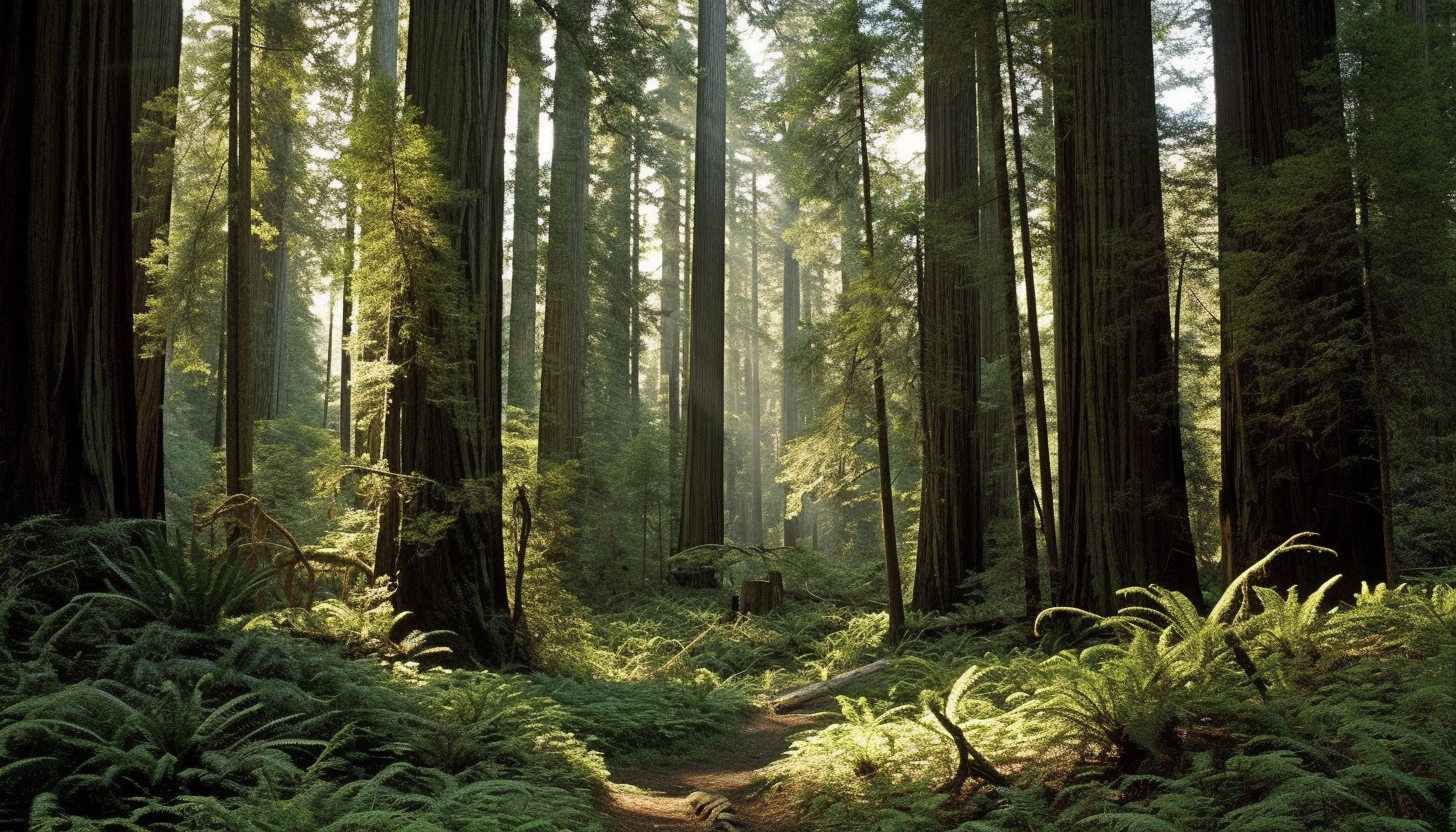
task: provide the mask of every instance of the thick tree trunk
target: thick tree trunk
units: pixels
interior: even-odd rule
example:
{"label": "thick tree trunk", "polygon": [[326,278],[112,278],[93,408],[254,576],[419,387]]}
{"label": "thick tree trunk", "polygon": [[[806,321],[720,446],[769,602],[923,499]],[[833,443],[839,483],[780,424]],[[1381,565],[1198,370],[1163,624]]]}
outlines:
{"label": "thick tree trunk", "polygon": [[725,0],[699,0],[699,81],[697,101],[690,319],[690,348],[682,502],[678,549],[724,542],[723,446],[724,442],[724,323],[726,140],[726,48],[727,20]]}
{"label": "thick tree trunk", "polygon": [[470,658],[496,665],[508,656],[510,619],[504,562],[501,499],[501,336],[504,192],[504,146],[507,74],[505,41],[509,10],[506,0],[417,0],[412,5],[405,93],[420,109],[422,122],[440,132],[450,177],[471,196],[442,219],[455,231],[462,295],[454,299],[466,309],[469,332],[454,331],[456,309],[431,308],[422,312],[415,338],[431,337],[447,361],[414,363],[401,386],[403,468],[433,481],[408,506],[411,522],[450,521],[433,541],[414,534],[402,540],[395,607],[412,612],[404,627],[455,632]]}
{"label": "thick tree trunk", "polygon": [[6,196],[0,203],[0,259],[7,271],[0,283],[0,393],[0,524],[38,513],[58,513],[86,522],[139,514],[137,422],[132,351],[131,106],[132,3],[53,0],[45,3],[12,3],[0,12],[0,63],[6,80],[0,90],[0,171]]}
{"label": "thick tree trunk", "polygon": [[1224,370],[1223,381],[1223,486],[1221,513],[1226,571],[1237,574],[1291,534],[1313,530],[1341,559],[1282,558],[1266,570],[1268,584],[1311,591],[1334,573],[1345,575],[1335,592],[1349,598],[1363,582],[1391,581],[1382,534],[1381,493],[1375,418],[1368,394],[1372,373],[1349,168],[1341,115],[1323,111],[1324,100],[1338,100],[1339,81],[1334,61],[1335,3],[1219,1],[1214,4],[1215,74],[1218,96]]}
{"label": "thick tree trunk", "polygon": [[[182,0],[135,0],[133,9],[132,50],[131,131],[136,136],[144,123],[150,126],[132,145],[132,311],[135,316],[145,312],[149,285],[145,267],[138,261],[150,254],[153,239],[166,228],[170,218],[172,184],[171,135],[176,123],[174,110],[166,115],[148,111],[145,105],[179,84],[182,14]],[[141,516],[158,517],[164,513],[162,404],[164,396],[166,363],[165,343],[145,343],[142,337],[134,336],[133,349],[137,413],[136,470]],[[165,161],[164,170],[152,170],[159,162]]]}
{"label": "thick tree trunk", "polygon": [[1115,591],[1126,586],[1157,584],[1200,600],[1188,515],[1176,383],[1172,356],[1159,169],[1150,9],[1146,0],[1074,0],[1072,17],[1060,34],[1059,52],[1066,63],[1058,94],[1057,201],[1058,264],[1055,302],[1062,523],[1070,604],[1103,614],[1119,606]]}
{"label": "thick tree trunk", "polygon": [[559,3],[555,53],[557,66],[554,89],[552,173],[547,255],[539,428],[539,464],[543,467],[580,459],[584,418],[584,366],[586,362],[586,286],[585,219],[589,178],[589,111],[591,100],[590,82],[581,49],[589,35],[590,5],[584,0],[567,0]]}
{"label": "thick tree trunk", "polygon": [[928,0],[925,19],[926,197],[926,252],[922,284],[919,293],[922,444],[921,511],[912,607],[919,611],[946,611],[963,599],[959,587],[968,574],[984,569],[981,456],[978,452],[981,341],[971,329],[981,318],[968,245],[977,228],[976,82],[969,7],[951,0]]}
{"label": "thick tree trunk", "polygon": [[513,201],[512,279],[507,390],[509,405],[528,411],[534,411],[539,401],[539,391],[536,384],[537,292],[539,261],[539,190],[540,186],[539,121],[542,104],[543,61],[540,42],[542,27],[540,14],[530,1],[520,4],[519,18],[513,32],[518,38],[515,44],[517,52],[513,59],[519,75]]}

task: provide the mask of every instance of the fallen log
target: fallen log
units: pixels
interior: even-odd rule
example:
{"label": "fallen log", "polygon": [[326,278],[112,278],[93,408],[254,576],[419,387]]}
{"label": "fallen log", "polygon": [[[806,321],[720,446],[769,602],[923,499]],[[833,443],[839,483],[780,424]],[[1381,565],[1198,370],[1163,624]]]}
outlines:
{"label": "fallen log", "polygon": [[808,685],[787,693],[773,700],[771,707],[774,712],[779,713],[795,709],[818,697],[839,691],[890,666],[892,662],[886,658],[836,675],[826,680]]}

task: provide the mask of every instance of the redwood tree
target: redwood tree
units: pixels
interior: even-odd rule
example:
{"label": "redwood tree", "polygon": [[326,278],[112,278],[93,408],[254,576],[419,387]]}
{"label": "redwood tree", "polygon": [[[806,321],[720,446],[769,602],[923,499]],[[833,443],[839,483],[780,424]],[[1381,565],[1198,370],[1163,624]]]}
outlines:
{"label": "redwood tree", "polygon": [[724,316],[726,160],[726,51],[727,21],[725,0],[699,0],[698,58],[699,80],[697,103],[690,317],[690,339],[681,520],[678,549],[724,542]]}
{"label": "redwood tree", "polygon": [[926,199],[926,249],[923,278],[918,295],[923,442],[921,515],[912,608],[922,611],[948,611],[960,598],[958,588],[968,574],[983,569],[982,472],[977,440],[980,390],[980,341],[971,330],[981,318],[968,249],[977,228],[976,80],[969,5],[948,0],[927,0],[925,17]]}
{"label": "redwood tree", "polygon": [[401,412],[401,470],[429,480],[405,511],[410,534],[402,535],[395,607],[413,614],[404,624],[411,629],[454,631],[470,656],[493,665],[507,656],[509,621],[503,551],[501,501],[501,342],[506,84],[507,0],[416,0],[411,7],[405,94],[419,110],[422,123],[438,132],[446,170],[463,194],[438,219],[451,230],[457,280],[449,287],[413,287],[418,306],[406,349],[411,360],[396,389]]}
{"label": "redwood tree", "polygon": [[1363,580],[1372,584],[1391,580],[1382,532],[1375,414],[1368,397],[1372,372],[1348,153],[1340,110],[1334,2],[1219,0],[1213,4],[1220,210],[1221,283],[1223,322],[1223,448],[1222,540],[1226,571],[1235,575],[1294,533],[1318,532],[1320,543],[1340,553],[1338,562],[1319,556],[1287,556],[1272,564],[1264,578],[1269,584],[1311,591],[1334,573],[1346,576],[1335,591],[1349,597]]}
{"label": "redwood tree", "polygon": [[539,461],[542,466],[580,459],[584,419],[584,368],[586,361],[586,286],[585,215],[590,174],[589,143],[590,81],[582,49],[589,38],[590,3],[586,0],[563,0],[557,5],[555,101],[553,112],[553,148],[544,299],[545,310],[542,353],[539,422]]}
{"label": "redwood tree", "polygon": [[1057,104],[1057,225],[1055,314],[1061,507],[1067,602],[1097,612],[1111,612],[1118,604],[1114,591],[1125,586],[1157,584],[1200,600],[1187,506],[1175,371],[1172,357],[1168,289],[1159,168],[1150,5],[1147,0],[1075,0],[1058,33],[1060,59]]}
{"label": "redwood tree", "polygon": [[[182,0],[135,0],[132,36],[131,132],[137,136],[132,145],[132,311],[135,316],[147,311],[148,282],[145,267],[139,261],[151,252],[152,241],[169,223],[172,191],[171,135],[176,123],[175,111],[164,106],[153,110],[148,105],[179,83],[182,13]],[[148,343],[139,334],[132,345],[137,401],[137,473],[141,516],[154,518],[164,512],[164,493],[162,471],[162,410],[166,363],[164,345]]]}
{"label": "redwood tree", "polygon": [[126,0],[104,3],[87,0],[55,0],[42,3],[10,3],[0,13],[0,63],[6,80],[0,87],[0,171],[6,195],[0,208],[0,402],[0,524],[38,513],[58,513],[86,522],[139,514],[136,400],[133,387],[131,184],[131,108],[132,4]]}

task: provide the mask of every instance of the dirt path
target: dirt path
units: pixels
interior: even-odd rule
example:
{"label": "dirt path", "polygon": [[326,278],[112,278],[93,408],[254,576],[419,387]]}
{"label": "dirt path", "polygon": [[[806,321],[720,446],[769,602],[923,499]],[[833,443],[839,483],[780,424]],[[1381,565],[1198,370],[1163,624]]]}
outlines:
{"label": "dirt path", "polygon": [[730,799],[735,816],[734,828],[743,832],[773,832],[781,828],[770,805],[753,795],[753,780],[757,771],[777,759],[789,746],[788,737],[810,727],[824,718],[809,707],[806,713],[774,714],[766,710],[754,711],[737,736],[703,759],[623,768],[613,772],[609,810],[613,823],[612,832],[689,832],[704,832],[711,827],[695,817],[685,798],[694,791],[712,792]]}

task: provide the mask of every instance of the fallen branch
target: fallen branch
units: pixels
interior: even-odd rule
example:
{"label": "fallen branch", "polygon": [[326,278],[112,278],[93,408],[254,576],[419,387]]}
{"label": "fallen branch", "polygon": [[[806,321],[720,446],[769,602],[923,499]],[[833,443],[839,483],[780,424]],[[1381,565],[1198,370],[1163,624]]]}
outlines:
{"label": "fallen branch", "polygon": [[795,709],[820,696],[836,692],[858,681],[889,667],[891,663],[891,659],[881,659],[866,665],[838,674],[826,680],[808,685],[787,693],[775,699],[771,705],[773,712],[780,713]]}
{"label": "fallen branch", "polygon": [[955,743],[959,757],[959,762],[955,776],[940,790],[954,797],[959,794],[966,780],[973,775],[996,787],[1004,787],[1008,785],[1006,778],[976,749],[970,744],[961,728],[947,716],[939,704],[932,702],[927,705],[928,709]]}

